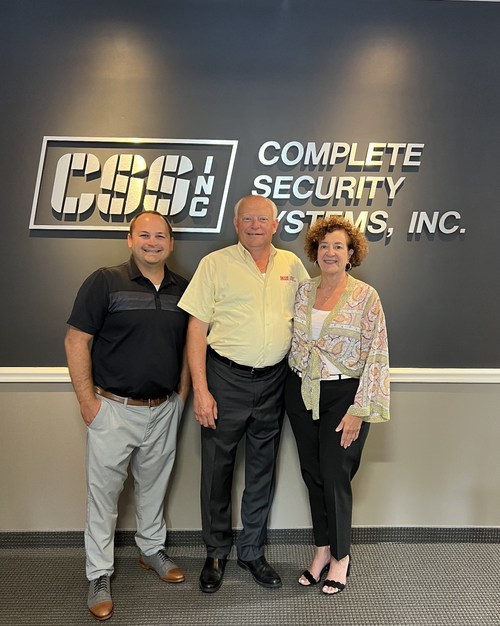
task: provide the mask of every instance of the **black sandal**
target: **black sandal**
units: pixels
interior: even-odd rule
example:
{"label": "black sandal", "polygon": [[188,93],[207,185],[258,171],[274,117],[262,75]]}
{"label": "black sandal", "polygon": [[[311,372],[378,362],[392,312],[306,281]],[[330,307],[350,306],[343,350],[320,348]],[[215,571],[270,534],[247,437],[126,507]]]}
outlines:
{"label": "black sandal", "polygon": [[[332,595],[336,595],[341,592],[345,589],[346,585],[334,580],[329,579],[325,579],[323,586],[325,587],[334,588],[339,591],[332,593],[325,592],[322,588],[322,593],[329,596]],[[349,561],[347,570],[346,574],[346,578],[349,577],[351,568],[352,557],[349,554]]]}
{"label": "black sandal", "polygon": [[345,589],[346,585],[333,580],[327,579],[326,578],[322,586],[327,587],[334,588],[338,589],[338,591],[333,593],[329,593],[322,590],[323,595],[336,595],[341,592]]}
{"label": "black sandal", "polygon": [[320,573],[318,579],[315,579],[309,570],[307,569],[301,574],[309,583],[309,585],[305,585],[299,581],[299,585],[303,587],[307,587],[316,585],[320,582],[323,575],[327,572],[329,568],[329,564],[326,564]]}

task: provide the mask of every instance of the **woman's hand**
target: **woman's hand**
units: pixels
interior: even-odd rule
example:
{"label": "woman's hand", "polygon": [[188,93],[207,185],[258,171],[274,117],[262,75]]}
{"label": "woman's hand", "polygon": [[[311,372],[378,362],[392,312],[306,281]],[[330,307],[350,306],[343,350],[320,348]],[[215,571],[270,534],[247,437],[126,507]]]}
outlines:
{"label": "woman's hand", "polygon": [[347,448],[358,438],[362,423],[362,418],[355,416],[353,416],[347,413],[343,418],[336,429],[336,433],[342,431],[342,434],[340,444],[342,448]]}

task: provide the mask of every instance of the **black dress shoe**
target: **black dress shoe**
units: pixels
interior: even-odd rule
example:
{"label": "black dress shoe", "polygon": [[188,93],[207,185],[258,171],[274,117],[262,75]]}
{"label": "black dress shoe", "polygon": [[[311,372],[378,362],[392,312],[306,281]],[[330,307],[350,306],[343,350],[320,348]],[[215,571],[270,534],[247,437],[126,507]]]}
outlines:
{"label": "black dress shoe", "polygon": [[199,584],[201,591],[208,593],[214,593],[218,591],[222,584],[225,569],[227,561],[227,558],[218,559],[216,558],[207,557],[200,575]]}
{"label": "black dress shoe", "polygon": [[269,588],[277,588],[281,587],[282,583],[280,576],[278,574],[266,560],[264,556],[262,556],[254,560],[246,561],[238,559],[237,562],[240,567],[249,571],[252,575],[255,581],[261,586]]}

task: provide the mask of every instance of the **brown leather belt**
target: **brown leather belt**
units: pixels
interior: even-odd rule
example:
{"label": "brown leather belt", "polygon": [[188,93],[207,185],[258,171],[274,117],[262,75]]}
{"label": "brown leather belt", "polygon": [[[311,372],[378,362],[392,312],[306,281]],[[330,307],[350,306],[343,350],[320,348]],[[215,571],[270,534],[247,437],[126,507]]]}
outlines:
{"label": "brown leather belt", "polygon": [[122,404],[126,404],[132,406],[139,406],[156,407],[160,405],[169,400],[171,394],[152,399],[138,399],[123,397],[104,390],[98,386],[94,386],[94,390],[96,394],[105,398],[118,402]]}

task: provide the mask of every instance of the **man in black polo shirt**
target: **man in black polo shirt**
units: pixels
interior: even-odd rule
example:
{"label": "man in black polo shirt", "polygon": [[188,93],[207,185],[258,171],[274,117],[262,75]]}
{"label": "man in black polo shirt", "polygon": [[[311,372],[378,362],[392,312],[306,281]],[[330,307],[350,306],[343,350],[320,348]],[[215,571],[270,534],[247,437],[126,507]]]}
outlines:
{"label": "man in black polo shirt", "polygon": [[165,552],[166,527],[163,515],[165,493],[175,456],[177,430],[190,386],[187,363],[183,356],[188,315],[176,306],[188,283],[184,278],[168,270],[165,262],[172,251],[174,243],[170,223],[158,213],[143,212],[131,221],[127,244],[132,254],[128,262],[115,267],[99,269],[86,279],[79,291],[68,324],[65,345],[70,375],[87,430],[87,482],[88,488],[87,519],[85,532],[86,572],[89,582],[88,607],[93,616],[100,620],[108,619],[113,613],[110,585],[114,559],[114,533],[116,524],[118,498],[126,478],[129,464],[134,478],[137,528],[136,541],[141,553],[139,564],[146,569],[153,569],[165,582],[178,583],[184,581],[184,574]]}

